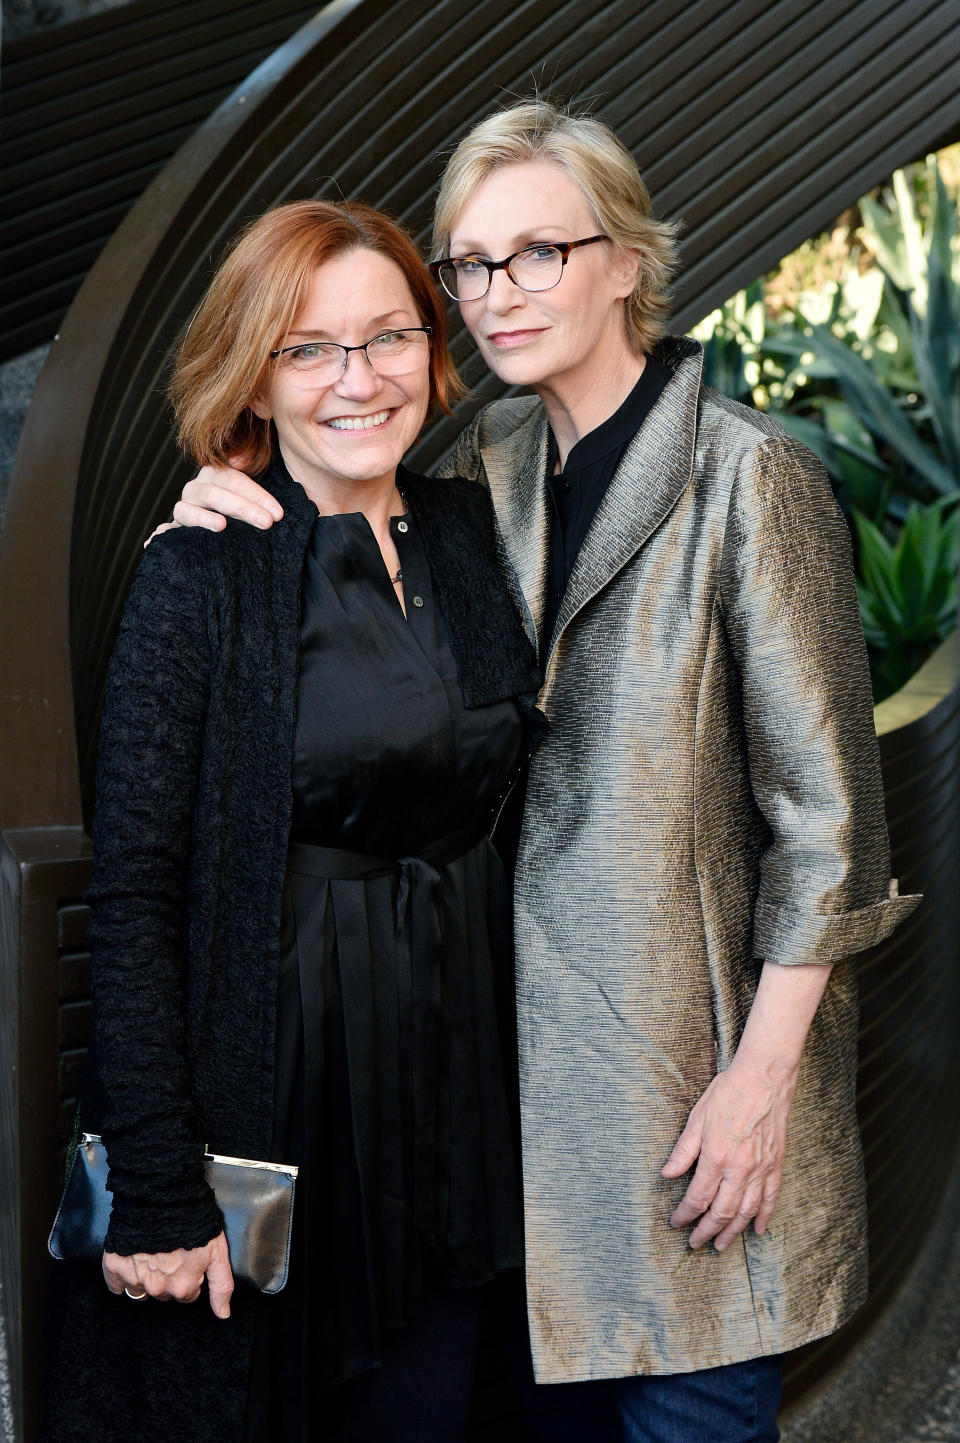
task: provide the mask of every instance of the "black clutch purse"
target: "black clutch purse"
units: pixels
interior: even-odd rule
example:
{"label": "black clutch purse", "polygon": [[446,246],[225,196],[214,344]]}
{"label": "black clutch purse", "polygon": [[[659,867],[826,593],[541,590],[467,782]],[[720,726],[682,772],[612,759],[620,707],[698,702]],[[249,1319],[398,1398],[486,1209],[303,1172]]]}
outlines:
{"label": "black clutch purse", "polygon": [[[224,1227],[234,1276],[248,1281],[265,1293],[278,1293],[287,1281],[297,1167],[205,1154],[205,1173],[224,1218]],[[111,1210],[111,1199],[107,1187],[107,1152],[99,1136],[81,1133],[48,1242],[48,1250],[55,1259],[69,1260],[101,1257]]]}

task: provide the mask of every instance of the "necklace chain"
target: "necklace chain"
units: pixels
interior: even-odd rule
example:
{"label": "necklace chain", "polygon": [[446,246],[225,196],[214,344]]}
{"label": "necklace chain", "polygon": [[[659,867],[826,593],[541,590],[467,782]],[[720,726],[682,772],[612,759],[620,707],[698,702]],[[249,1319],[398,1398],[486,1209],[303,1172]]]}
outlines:
{"label": "necklace chain", "polygon": [[[398,481],[396,484],[396,489],[402,505],[404,516],[408,513],[409,509],[407,499]],[[397,585],[401,584],[403,579],[402,566],[391,578],[392,584]]]}

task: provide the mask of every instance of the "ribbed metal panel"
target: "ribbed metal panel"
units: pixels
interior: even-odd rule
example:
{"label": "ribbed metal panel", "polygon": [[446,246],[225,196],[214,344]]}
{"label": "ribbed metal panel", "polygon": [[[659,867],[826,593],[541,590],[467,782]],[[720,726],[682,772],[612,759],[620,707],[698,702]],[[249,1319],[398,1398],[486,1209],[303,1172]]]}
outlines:
{"label": "ribbed metal panel", "polygon": [[0,361],[50,339],[90,267],[148,181],[225,96],[315,12],[316,6],[299,0],[273,0],[235,4],[228,0],[137,0],[122,7],[5,44],[2,51],[3,139],[0,155]]}

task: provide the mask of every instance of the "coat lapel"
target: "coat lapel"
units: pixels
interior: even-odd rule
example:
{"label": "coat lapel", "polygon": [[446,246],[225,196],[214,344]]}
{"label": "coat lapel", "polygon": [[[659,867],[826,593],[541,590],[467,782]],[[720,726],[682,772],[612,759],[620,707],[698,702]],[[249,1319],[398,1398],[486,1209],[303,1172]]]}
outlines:
{"label": "coat lapel", "polygon": [[543,616],[546,589],[549,533],[545,480],[549,427],[542,406],[536,405],[527,419],[511,433],[483,449],[482,459],[496,511],[506,555],[521,590],[515,597],[531,640],[536,644]]}
{"label": "coat lapel", "polygon": [[[674,368],[674,375],[628,447],[600,505],[578,555],[559,610],[546,662],[571,619],[623,568],[665,518],[690,480],[693,468],[697,414],[703,362],[702,349],[697,343],[669,338],[657,348],[657,356]],[[542,617],[542,592],[538,620]]]}

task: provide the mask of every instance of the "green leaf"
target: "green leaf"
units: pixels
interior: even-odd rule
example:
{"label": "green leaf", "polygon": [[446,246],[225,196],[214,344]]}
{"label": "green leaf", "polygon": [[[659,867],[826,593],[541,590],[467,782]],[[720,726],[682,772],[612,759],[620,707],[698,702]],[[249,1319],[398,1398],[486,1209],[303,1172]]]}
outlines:
{"label": "green leaf", "polygon": [[895,564],[892,581],[900,602],[900,608],[908,630],[914,629],[927,609],[928,579],[919,535],[920,529],[916,522],[917,510],[913,508],[901,533],[894,555]]}
{"label": "green leaf", "polygon": [[863,227],[876,253],[879,264],[901,290],[906,291],[910,290],[909,266],[903,232],[896,217],[870,197],[863,197],[858,204],[864,223]]}
{"label": "green leaf", "polygon": [[914,318],[914,348],[918,375],[931,408],[933,425],[942,452],[960,485],[960,286],[954,276],[951,239],[956,230],[957,212],[948,195],[939,172],[935,170],[935,206],[928,255],[929,299],[925,314]]}
{"label": "green leaf", "polygon": [[885,471],[886,467],[876,456],[870,434],[852,407],[843,401],[826,396],[821,402],[820,408],[824,423],[831,435],[844,442],[856,451],[858,455],[870,460],[880,469]]}
{"label": "green leaf", "polygon": [[860,569],[864,584],[875,594],[875,603],[897,630],[902,630],[905,624],[896,579],[896,558],[893,549],[880,531],[866,516],[854,510],[853,515],[859,546]]}
{"label": "green leaf", "polygon": [[927,271],[922,232],[913,202],[912,190],[903,170],[896,170],[892,179],[897,212],[903,237],[908,283],[904,288],[911,293],[915,309],[921,314],[926,310],[927,294]]}

